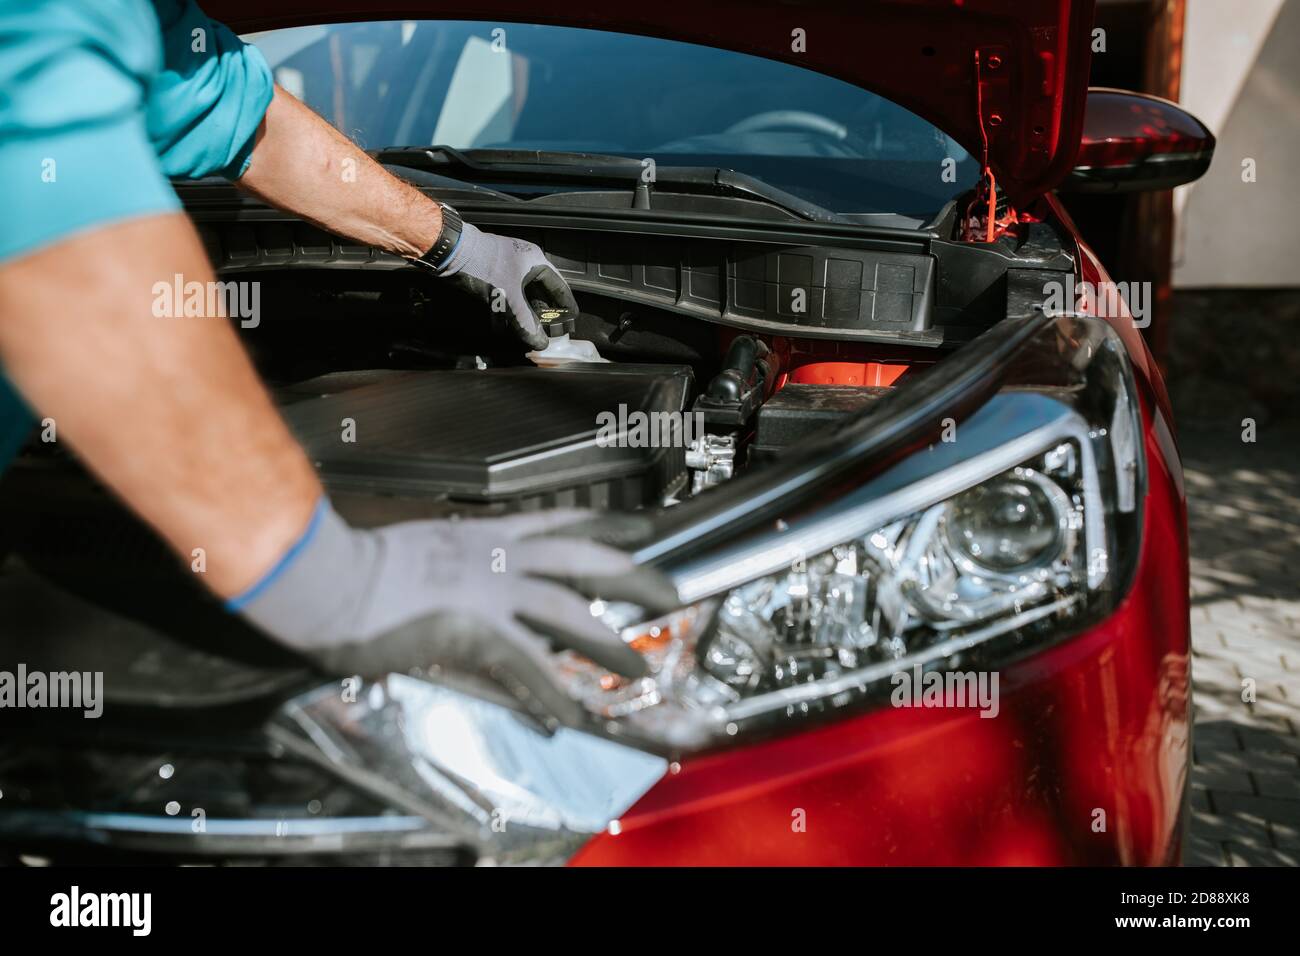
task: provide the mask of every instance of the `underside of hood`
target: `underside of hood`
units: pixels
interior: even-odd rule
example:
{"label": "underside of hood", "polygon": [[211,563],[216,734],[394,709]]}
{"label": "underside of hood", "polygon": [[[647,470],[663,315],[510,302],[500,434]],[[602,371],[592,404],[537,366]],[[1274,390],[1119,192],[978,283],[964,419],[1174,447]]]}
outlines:
{"label": "underside of hood", "polygon": [[325,22],[403,18],[485,20],[555,24],[669,38],[782,60],[835,77],[877,93],[922,116],[958,140],[977,160],[985,155],[998,184],[1018,203],[1055,187],[1070,170],[1080,138],[1086,98],[1094,0],[861,0],[852,4],[818,0],[712,0],[670,0],[620,5],[579,2],[539,5],[533,0],[262,0],[204,0],[205,12],[240,32]]}

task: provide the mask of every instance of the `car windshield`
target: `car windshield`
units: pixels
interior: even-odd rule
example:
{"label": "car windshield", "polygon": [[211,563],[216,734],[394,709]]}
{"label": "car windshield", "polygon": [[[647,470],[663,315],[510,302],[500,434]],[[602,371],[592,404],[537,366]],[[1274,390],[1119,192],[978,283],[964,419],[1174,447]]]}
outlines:
{"label": "car windshield", "polygon": [[655,38],[547,25],[408,20],[297,27],[248,35],[269,61],[277,81],[365,149],[430,145],[600,153],[655,160],[656,164],[731,168],[840,214],[891,213],[927,219],[977,180],[978,164],[944,132],[894,103],[858,87],[794,65],[710,47]]}

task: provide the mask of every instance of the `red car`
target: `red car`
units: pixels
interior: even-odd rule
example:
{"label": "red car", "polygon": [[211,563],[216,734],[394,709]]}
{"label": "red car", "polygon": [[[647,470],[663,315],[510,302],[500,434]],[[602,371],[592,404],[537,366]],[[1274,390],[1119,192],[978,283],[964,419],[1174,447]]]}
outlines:
{"label": "red car", "polygon": [[260,46],[279,81],[398,173],[482,226],[536,241],[573,285],[582,313],[546,318],[588,360],[536,366],[499,321],[395,259],[342,241],[211,181],[176,185],[224,280],[256,288],[261,310],[240,332],[344,515],[359,523],[572,504],[642,516],[618,542],[674,578],[682,609],[653,621],[633,604],[592,605],[651,665],[651,676],[628,683],[571,654],[555,656],[555,677],[586,705],[590,723],[549,733],[521,716],[487,674],[395,675],[375,684],[316,675],[213,605],[77,464],[34,442],[0,485],[0,613],[10,621],[5,658],[52,661],[72,647],[106,673],[103,719],[53,725],[47,715],[0,746],[0,847],[60,859],[140,858],[382,862],[565,862],[578,865],[1166,864],[1179,861],[1190,755],[1188,568],[1184,490],[1166,388],[1139,331],[1151,296],[1111,281],[1053,192],[1166,189],[1204,173],[1214,137],[1173,103],[1087,86],[1093,6],[1089,0],[604,4],[544,8],[517,1],[210,0],[206,9]]}

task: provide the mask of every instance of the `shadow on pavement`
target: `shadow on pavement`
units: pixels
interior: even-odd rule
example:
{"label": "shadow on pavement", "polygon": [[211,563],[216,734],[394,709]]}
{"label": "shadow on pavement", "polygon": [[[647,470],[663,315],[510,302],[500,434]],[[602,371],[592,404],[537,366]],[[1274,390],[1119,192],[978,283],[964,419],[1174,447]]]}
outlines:
{"label": "shadow on pavement", "polygon": [[1187,485],[1190,536],[1195,719],[1191,826],[1183,860],[1190,865],[1300,865],[1300,664],[1300,445],[1300,423],[1274,420],[1257,423],[1254,443],[1242,441],[1241,417],[1222,407],[1211,419],[1180,427],[1179,439]]}

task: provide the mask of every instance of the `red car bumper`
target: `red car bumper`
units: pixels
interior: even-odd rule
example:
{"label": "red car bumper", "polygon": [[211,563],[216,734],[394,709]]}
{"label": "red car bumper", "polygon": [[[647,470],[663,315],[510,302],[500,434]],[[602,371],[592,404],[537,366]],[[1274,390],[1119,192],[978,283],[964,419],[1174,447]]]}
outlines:
{"label": "red car bumper", "polygon": [[577,854],[574,865],[955,865],[1160,864],[1178,861],[1183,796],[1189,760],[1189,621],[1185,509],[1178,461],[1166,428],[1152,417],[1148,402],[1145,431],[1149,476],[1140,559],[1131,590],[1116,612],[1097,627],[1000,671],[1000,714],[987,720],[973,710],[887,708],[793,736],[686,762],[655,785],[621,820],[618,833],[597,836]]}

